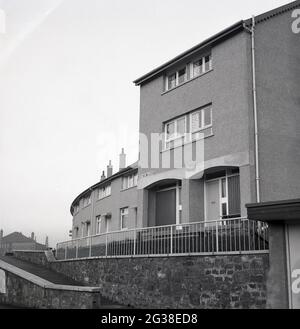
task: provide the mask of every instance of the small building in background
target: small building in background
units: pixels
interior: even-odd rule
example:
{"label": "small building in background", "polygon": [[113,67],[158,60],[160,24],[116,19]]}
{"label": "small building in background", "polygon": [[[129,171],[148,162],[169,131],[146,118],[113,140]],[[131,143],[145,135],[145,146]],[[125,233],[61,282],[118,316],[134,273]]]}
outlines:
{"label": "small building in background", "polygon": [[3,254],[17,250],[45,250],[47,249],[46,245],[38,243],[35,238],[34,233],[31,233],[31,237],[27,237],[22,234],[23,233],[18,232],[14,232],[6,236],[3,235],[3,230],[1,230],[0,233],[0,255]]}

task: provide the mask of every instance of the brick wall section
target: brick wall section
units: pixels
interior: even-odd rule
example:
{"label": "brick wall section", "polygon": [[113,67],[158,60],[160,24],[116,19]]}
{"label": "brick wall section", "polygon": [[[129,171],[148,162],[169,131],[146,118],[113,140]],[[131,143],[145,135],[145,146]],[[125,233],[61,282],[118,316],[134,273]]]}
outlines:
{"label": "brick wall section", "polygon": [[219,308],[245,309],[252,308],[266,308],[266,280],[269,263],[269,254],[258,254],[254,255],[216,256],[205,257],[201,256],[187,257],[153,258],[111,259],[93,259],[50,263],[51,269],[93,286],[98,286],[102,288],[102,295],[121,304],[141,308],[173,308],[178,309],[183,308],[202,309]]}
{"label": "brick wall section", "polygon": [[1,303],[23,307],[43,309],[85,309],[98,308],[101,303],[101,297],[99,292],[85,292],[51,289],[46,289],[35,284],[12,273],[5,271],[6,275],[6,280],[7,294],[0,294],[0,303]]}

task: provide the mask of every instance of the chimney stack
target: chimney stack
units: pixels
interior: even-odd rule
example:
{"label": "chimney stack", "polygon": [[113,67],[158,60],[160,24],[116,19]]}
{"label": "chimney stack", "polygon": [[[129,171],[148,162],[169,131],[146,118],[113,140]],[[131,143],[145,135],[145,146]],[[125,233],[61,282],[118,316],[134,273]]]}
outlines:
{"label": "chimney stack", "polygon": [[99,181],[102,181],[106,179],[105,173],[106,172],[102,171],[101,180]]}
{"label": "chimney stack", "polygon": [[48,249],[49,247],[49,241],[48,236],[46,236],[45,243],[46,248]]}
{"label": "chimney stack", "polygon": [[34,232],[32,232],[31,234],[31,238],[33,241],[35,237],[34,236]]}
{"label": "chimney stack", "polygon": [[107,167],[107,177],[111,177],[113,173],[113,169],[111,160],[110,159],[109,164]]}
{"label": "chimney stack", "polygon": [[119,170],[125,169],[126,167],[126,154],[124,152],[124,148],[122,148],[122,152],[119,156]]}

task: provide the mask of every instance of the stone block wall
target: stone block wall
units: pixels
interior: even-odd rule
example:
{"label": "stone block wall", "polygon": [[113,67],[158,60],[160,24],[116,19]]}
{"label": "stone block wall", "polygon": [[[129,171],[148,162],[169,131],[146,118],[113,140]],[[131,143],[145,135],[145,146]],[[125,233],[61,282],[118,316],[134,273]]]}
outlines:
{"label": "stone block wall", "polygon": [[254,255],[198,256],[189,257],[110,259],[87,259],[83,260],[54,262],[49,264],[53,270],[90,285],[100,287],[103,296],[121,304],[139,308],[211,309],[212,308],[220,309],[227,308],[233,309],[266,308],[266,283],[269,264],[269,254],[256,254]]}
{"label": "stone block wall", "polygon": [[35,264],[46,266],[48,265],[48,261],[44,251],[14,251],[14,256],[19,259],[23,260],[28,261]]}
{"label": "stone block wall", "polygon": [[101,295],[97,292],[82,291],[58,289],[45,288],[8,271],[5,271],[6,277],[6,294],[0,293],[0,303],[23,307],[43,309],[87,309],[98,308],[101,303]]}

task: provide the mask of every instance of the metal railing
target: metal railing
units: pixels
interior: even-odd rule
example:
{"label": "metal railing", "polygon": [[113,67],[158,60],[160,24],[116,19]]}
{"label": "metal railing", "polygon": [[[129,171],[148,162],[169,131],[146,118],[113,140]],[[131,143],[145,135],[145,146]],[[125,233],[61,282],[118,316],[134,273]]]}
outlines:
{"label": "metal railing", "polygon": [[64,260],[96,257],[103,258],[136,257],[163,256],[219,254],[230,254],[268,252],[268,224],[256,221],[250,221],[245,218],[234,218],[223,220],[156,227],[144,228],[112,232],[81,238],[57,244],[56,256],[58,260]]}

